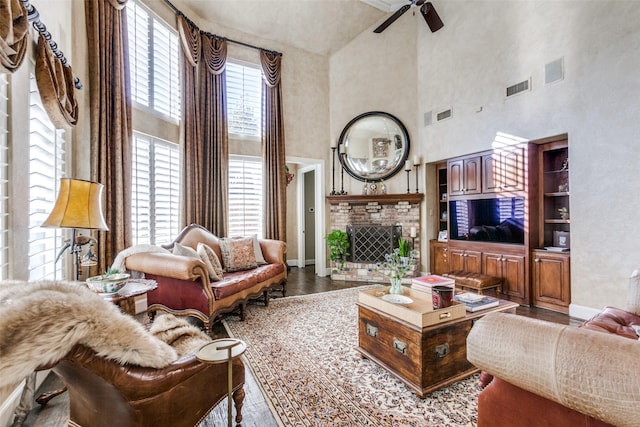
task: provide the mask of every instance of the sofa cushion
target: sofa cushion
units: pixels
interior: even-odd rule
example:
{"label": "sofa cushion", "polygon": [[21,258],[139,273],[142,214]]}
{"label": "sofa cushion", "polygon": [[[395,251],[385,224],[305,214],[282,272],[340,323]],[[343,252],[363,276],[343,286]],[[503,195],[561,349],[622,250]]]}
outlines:
{"label": "sofa cushion", "polygon": [[285,269],[283,264],[267,264],[248,271],[238,271],[225,274],[224,279],[211,284],[216,301],[232,295],[249,288],[255,285],[266,281],[282,273]]}
{"label": "sofa cushion", "polygon": [[267,263],[262,252],[260,244],[256,234],[253,234],[251,237],[253,241],[253,244],[256,261],[258,265],[262,265],[267,264]]}
{"label": "sofa cushion", "polygon": [[252,269],[258,266],[255,255],[254,247],[252,238],[246,238],[236,239],[224,238],[219,240],[219,243],[222,256],[222,260],[225,271],[230,272]]}
{"label": "sofa cushion", "polygon": [[629,280],[629,288],[627,294],[627,304],[626,311],[633,313],[640,316],[640,270],[637,269],[633,271]]}
{"label": "sofa cushion", "polygon": [[632,325],[640,326],[640,317],[632,313],[613,307],[605,307],[601,312],[589,320],[583,323],[580,327],[585,329],[612,334],[632,339],[639,339]]}
{"label": "sofa cushion", "polygon": [[223,269],[218,257],[213,249],[209,246],[203,243],[199,243],[197,249],[197,253],[205,264],[211,281],[217,281],[223,279]]}

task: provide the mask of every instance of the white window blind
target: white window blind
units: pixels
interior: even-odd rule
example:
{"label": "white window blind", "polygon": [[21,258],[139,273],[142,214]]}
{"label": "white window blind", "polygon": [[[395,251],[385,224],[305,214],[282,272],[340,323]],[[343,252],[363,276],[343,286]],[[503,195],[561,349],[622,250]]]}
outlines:
{"label": "white window blind", "polygon": [[177,32],[158,18],[148,9],[140,3],[134,0],[127,2],[127,14],[130,72],[132,98],[139,107],[146,108],[177,121],[180,117],[181,111],[181,90],[179,68],[179,49]]}
{"label": "white window blind", "polygon": [[176,144],[136,132],[134,132],[132,206],[133,244],[161,244],[170,242],[177,234],[179,230],[180,169],[179,150]]}
{"label": "white window blind", "polygon": [[0,280],[5,280],[9,278],[9,249],[8,244],[9,224],[8,169],[8,87],[7,74],[0,72]]}
{"label": "white window blind", "polygon": [[261,109],[262,99],[262,93],[261,70],[256,67],[246,66],[231,62],[227,62],[226,71],[226,84],[228,97],[227,102],[228,124],[228,133],[237,137],[246,137],[259,138],[261,135],[261,127],[262,113]]}
{"label": "white window blind", "polygon": [[55,263],[55,258],[62,244],[62,230],[51,228],[42,228],[41,225],[52,210],[56,199],[60,178],[64,176],[65,160],[65,151],[64,131],[56,129],[43,108],[33,73],[30,79],[30,101],[29,182],[29,280],[54,279],[62,279],[62,263]]}
{"label": "white window blind", "polygon": [[263,187],[262,162],[238,158],[230,158],[229,165],[229,236],[236,237],[257,234],[259,238],[263,236]]}

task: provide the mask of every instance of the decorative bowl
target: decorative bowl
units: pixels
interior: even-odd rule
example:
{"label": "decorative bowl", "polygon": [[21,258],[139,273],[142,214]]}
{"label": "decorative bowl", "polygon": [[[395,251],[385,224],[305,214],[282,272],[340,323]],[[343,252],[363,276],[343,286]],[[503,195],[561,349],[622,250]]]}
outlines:
{"label": "decorative bowl", "polygon": [[101,294],[115,294],[126,285],[130,275],[125,273],[121,273],[117,274],[110,274],[90,277],[85,280],[90,289]]}

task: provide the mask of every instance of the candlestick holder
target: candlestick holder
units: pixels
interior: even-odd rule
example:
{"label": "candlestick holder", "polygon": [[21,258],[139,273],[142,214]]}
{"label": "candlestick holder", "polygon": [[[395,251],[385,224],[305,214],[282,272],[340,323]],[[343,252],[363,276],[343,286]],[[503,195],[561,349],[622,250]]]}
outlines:
{"label": "candlestick holder", "polygon": [[407,175],[407,194],[410,193],[410,169],[406,169],[405,171]]}
{"label": "candlestick holder", "polygon": [[335,160],[336,156],[335,156],[337,148],[338,147],[331,147],[332,153],[332,190],[330,194],[331,195],[337,195],[338,193],[336,192],[335,185]]}
{"label": "candlestick holder", "polygon": [[416,185],[416,189],[415,193],[419,193],[418,184],[419,180],[418,179],[420,165],[419,164],[415,164],[417,165],[414,165],[415,169],[415,175]]}
{"label": "candlestick holder", "polygon": [[341,195],[345,195],[348,193],[344,191],[344,165],[346,154],[347,153],[340,153],[341,156],[343,156],[342,159],[341,166],[342,164],[341,171],[341,191],[337,194]]}

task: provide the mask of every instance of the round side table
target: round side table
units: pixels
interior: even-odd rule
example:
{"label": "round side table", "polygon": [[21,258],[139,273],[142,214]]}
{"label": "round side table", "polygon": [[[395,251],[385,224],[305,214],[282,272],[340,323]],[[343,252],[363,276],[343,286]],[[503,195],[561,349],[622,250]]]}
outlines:
{"label": "round side table", "polygon": [[247,347],[245,342],[241,340],[232,338],[224,338],[215,340],[203,346],[196,354],[196,358],[202,362],[206,363],[217,364],[227,362],[228,366],[228,427],[232,427],[232,391],[233,387],[232,374],[232,361],[240,356],[245,352]]}

